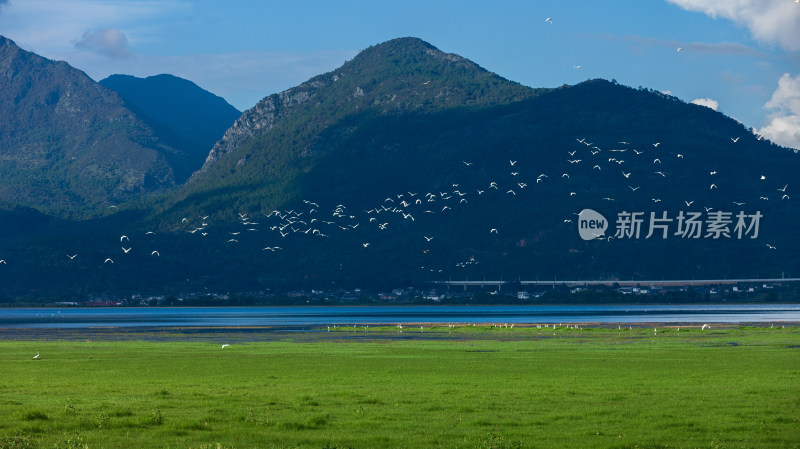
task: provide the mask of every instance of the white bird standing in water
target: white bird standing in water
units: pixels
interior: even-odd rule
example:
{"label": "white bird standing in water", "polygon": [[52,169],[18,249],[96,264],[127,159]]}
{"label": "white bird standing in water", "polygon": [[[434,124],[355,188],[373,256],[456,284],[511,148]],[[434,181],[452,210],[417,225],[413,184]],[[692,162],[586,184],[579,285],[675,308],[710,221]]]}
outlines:
{"label": "white bird standing in water", "polygon": [[32,358],[34,359],[38,359],[40,355],[38,351],[37,354]]}

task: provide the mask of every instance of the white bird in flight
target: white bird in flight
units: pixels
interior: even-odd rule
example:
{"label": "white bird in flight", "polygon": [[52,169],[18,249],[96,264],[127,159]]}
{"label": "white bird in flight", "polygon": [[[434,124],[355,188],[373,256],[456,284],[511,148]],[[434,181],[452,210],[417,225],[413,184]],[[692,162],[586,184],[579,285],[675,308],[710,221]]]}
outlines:
{"label": "white bird in flight", "polygon": [[553,23],[552,18],[548,17],[548,19],[547,17],[545,21],[546,23],[548,22],[552,24]]}
{"label": "white bird in flight", "polygon": [[160,256],[160,253],[157,251],[155,250],[151,252],[151,255]]}
{"label": "white bird in flight", "polygon": [[127,235],[122,235],[120,238],[120,242],[124,242],[122,241],[127,240],[129,241],[129,239]]}
{"label": "white bird in flight", "polygon": [[111,258],[107,258],[104,262],[105,263],[109,263],[109,262],[113,264],[114,262]]}
{"label": "white bird in flight", "polygon": [[75,260],[73,259],[76,258],[78,254],[76,254],[71,256],[69,255],[66,256],[71,260]]}
{"label": "white bird in flight", "polygon": [[223,344],[221,347],[223,350],[224,348],[229,346],[229,344]]}
{"label": "white bird in flight", "polygon": [[129,248],[125,249],[127,248],[122,247],[122,251],[123,250],[126,255],[132,248]]}

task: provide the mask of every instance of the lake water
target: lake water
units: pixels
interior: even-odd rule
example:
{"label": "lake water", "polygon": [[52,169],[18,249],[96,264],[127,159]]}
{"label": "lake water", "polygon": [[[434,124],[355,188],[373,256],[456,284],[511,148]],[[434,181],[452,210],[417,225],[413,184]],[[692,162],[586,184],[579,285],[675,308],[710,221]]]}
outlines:
{"label": "lake water", "polygon": [[654,305],[550,306],[381,306],[331,307],[212,307],[148,308],[44,308],[0,309],[0,328],[70,328],[75,329],[101,327],[192,326],[315,326],[359,324],[392,325],[396,324],[469,323],[508,323],[535,324],[558,323],[737,323],[800,322],[800,304],[761,305],[741,304],[716,304],[712,305]]}

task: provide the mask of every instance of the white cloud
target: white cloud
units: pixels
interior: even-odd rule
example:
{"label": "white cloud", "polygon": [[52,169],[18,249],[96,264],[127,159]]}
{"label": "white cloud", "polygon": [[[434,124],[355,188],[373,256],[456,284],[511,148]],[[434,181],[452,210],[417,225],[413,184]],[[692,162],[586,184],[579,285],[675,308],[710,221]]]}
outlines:
{"label": "white cloud", "polygon": [[800,150],[800,75],[793,77],[786,72],[778,81],[778,87],[773,94],[771,99],[764,105],[764,109],[772,111],[769,116],[767,125],[759,130],[758,133],[781,145]]}
{"label": "white cloud", "polygon": [[132,53],[127,38],[123,32],[115,28],[107,28],[103,29],[86,31],[80,39],[74,44],[77,49],[90,51],[110,58],[128,58]]}
{"label": "white cloud", "polygon": [[692,104],[694,104],[707,107],[715,111],[718,111],[719,104],[717,101],[710,98],[699,98],[691,101]]}
{"label": "white cloud", "polygon": [[746,27],[757,41],[768,44],[776,44],[789,51],[800,51],[800,6],[789,0],[666,0],[686,10],[705,13],[713,18],[721,17]]}

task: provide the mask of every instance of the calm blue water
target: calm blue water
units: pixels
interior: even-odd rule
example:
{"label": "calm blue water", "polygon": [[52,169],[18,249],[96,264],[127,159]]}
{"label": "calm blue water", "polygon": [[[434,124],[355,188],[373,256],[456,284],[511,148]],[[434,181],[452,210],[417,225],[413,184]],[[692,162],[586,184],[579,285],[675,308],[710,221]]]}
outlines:
{"label": "calm blue water", "polygon": [[190,308],[77,308],[52,309],[48,308],[0,309],[0,328],[66,328],[176,326],[314,326],[356,324],[453,323],[626,323],[671,322],[694,323],[794,322],[800,322],[800,304],[762,305],[726,305],[634,305],[602,306],[373,306],[351,307],[222,307]]}

